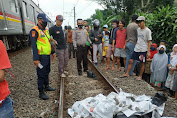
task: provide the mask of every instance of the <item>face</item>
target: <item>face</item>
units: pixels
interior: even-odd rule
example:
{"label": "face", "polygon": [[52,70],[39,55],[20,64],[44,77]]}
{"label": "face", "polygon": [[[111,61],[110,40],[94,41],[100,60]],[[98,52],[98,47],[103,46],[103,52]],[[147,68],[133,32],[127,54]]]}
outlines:
{"label": "face", "polygon": [[177,52],[177,47],[176,45],[173,49],[174,52]]}
{"label": "face", "polygon": [[124,25],[120,20],[119,22],[119,27],[121,30],[124,26]]}
{"label": "face", "polygon": [[142,21],[137,23],[140,28],[143,28],[145,25],[145,21]]}
{"label": "face", "polygon": [[104,31],[108,31],[108,28],[103,28]]}
{"label": "face", "polygon": [[78,20],[77,23],[77,25],[83,25],[83,21],[82,20]]}
{"label": "face", "polygon": [[163,46],[162,48],[161,46],[160,50],[164,50]]}
{"label": "face", "polygon": [[113,22],[112,25],[113,28],[116,28],[117,27],[117,23]]}
{"label": "face", "polygon": [[59,26],[61,26],[63,22],[63,20],[56,20],[56,24]]}
{"label": "face", "polygon": [[160,45],[165,45],[165,42],[160,42]]}
{"label": "face", "polygon": [[84,21],[83,25],[85,26],[89,23],[87,21]]}

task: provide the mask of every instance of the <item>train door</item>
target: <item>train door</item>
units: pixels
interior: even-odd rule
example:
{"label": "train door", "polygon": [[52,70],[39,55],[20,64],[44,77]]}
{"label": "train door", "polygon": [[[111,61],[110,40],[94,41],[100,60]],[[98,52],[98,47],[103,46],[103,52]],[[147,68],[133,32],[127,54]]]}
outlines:
{"label": "train door", "polygon": [[30,6],[32,10],[32,19],[36,26],[37,22],[36,24],[35,12],[34,8],[31,4]]}
{"label": "train door", "polygon": [[4,10],[3,6],[3,2],[4,1],[0,0],[0,29],[1,31],[6,30],[7,30],[7,22],[6,22]]}

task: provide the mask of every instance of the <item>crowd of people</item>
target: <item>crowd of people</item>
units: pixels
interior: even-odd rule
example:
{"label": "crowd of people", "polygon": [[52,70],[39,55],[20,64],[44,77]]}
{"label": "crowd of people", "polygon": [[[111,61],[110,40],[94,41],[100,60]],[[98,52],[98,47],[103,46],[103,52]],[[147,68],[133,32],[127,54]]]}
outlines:
{"label": "crowd of people", "polygon": [[[78,75],[82,75],[81,59],[83,63],[84,72],[86,72],[88,68],[87,67],[87,63],[86,61],[87,55],[90,55],[93,63],[98,67],[98,60],[100,60],[100,64],[104,65],[106,70],[112,69],[110,70],[120,72],[122,68],[125,73],[119,77],[122,78],[127,78],[130,76],[137,76],[137,80],[141,80],[143,79],[149,83],[158,90],[168,90],[170,96],[177,98],[177,44],[174,45],[171,52],[167,54],[166,51],[165,40],[161,39],[159,46],[152,40],[151,31],[145,24],[147,19],[143,16],[133,15],[132,18],[132,22],[125,27],[126,25],[124,20],[118,20],[116,19],[112,20],[112,27],[108,29],[108,25],[106,24],[102,27],[100,27],[100,22],[97,18],[93,22],[93,27],[91,28],[86,24],[88,24],[87,20],[77,19],[78,28],[73,31],[72,35],[72,40],[71,38],[71,33],[68,33],[67,38],[68,48],[70,48],[70,41],[73,40],[73,50],[69,50],[70,56],[73,51],[73,58],[76,52],[77,62]],[[112,66],[109,65],[112,59]],[[115,69],[115,65],[117,65],[117,69]],[[106,58],[106,63],[104,62]],[[121,64],[123,66],[121,69]]]}
{"label": "crowd of people", "polygon": [[[110,29],[106,23],[103,27],[100,27],[100,22],[97,18],[93,22],[93,27],[91,28],[88,24],[87,20],[77,19],[77,26],[73,31],[71,26],[66,26],[63,31],[62,25],[63,21],[63,15],[56,15],[56,24],[48,29],[46,27],[49,20],[44,13],[39,13],[37,17],[39,23],[31,29],[29,36],[31,43],[33,54],[33,61],[36,67],[37,73],[37,82],[39,93],[39,98],[46,100],[50,97],[46,95],[45,91],[55,91],[56,89],[49,86],[50,60],[52,54],[52,61],[56,56],[59,62],[58,65],[58,73],[59,77],[64,78],[68,75],[67,68],[68,60],[72,58],[76,58],[77,62],[77,67],[78,75],[81,76],[83,72],[87,72],[88,68],[87,59],[88,55],[91,55],[91,60],[97,67],[99,63],[105,66],[105,70],[111,69],[112,71],[116,70],[115,74],[120,72],[122,68],[125,73],[119,77],[122,78],[127,78],[130,76],[137,76],[137,80],[141,80],[144,79],[148,82],[153,86],[159,89],[163,88],[169,91],[170,96],[175,96],[177,99],[177,43],[172,48],[172,52],[166,54],[166,42],[162,39],[159,46],[152,40],[151,31],[145,24],[147,19],[143,16],[132,15],[132,22],[126,27],[125,20],[121,20],[113,19],[111,25]],[[7,118],[13,118],[14,116],[12,104],[12,101],[9,96],[10,92],[8,86],[8,84],[4,76],[6,68],[12,68],[4,45],[2,41],[0,40],[0,99],[0,117]],[[83,61],[83,70],[81,64]],[[114,68],[117,63],[117,69]],[[9,112],[3,112],[8,109]],[[112,67],[110,63],[112,59]]]}

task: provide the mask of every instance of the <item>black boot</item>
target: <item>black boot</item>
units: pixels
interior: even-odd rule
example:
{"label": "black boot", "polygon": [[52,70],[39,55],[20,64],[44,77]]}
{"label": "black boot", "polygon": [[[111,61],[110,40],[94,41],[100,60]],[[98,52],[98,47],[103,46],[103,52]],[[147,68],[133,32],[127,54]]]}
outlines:
{"label": "black boot", "polygon": [[44,90],[47,91],[55,91],[56,89],[57,88],[53,88],[48,85],[47,85]]}
{"label": "black boot", "polygon": [[39,98],[40,98],[44,100],[50,99],[48,98],[50,97],[46,95],[44,91],[40,91],[39,94]]}
{"label": "black boot", "polygon": [[82,71],[79,71],[78,74],[80,77],[82,75]]}

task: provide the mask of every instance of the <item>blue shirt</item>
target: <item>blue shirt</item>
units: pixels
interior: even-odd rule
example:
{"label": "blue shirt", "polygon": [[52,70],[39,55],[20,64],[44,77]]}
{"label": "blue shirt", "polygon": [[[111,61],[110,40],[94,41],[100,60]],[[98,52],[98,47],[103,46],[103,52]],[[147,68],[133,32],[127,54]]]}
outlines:
{"label": "blue shirt", "polygon": [[[36,42],[37,42],[38,36],[38,32],[34,29],[33,28],[30,32],[29,37],[30,39],[33,52],[33,58],[34,62],[35,60],[39,60],[39,56]],[[39,29],[44,30],[44,28],[41,28],[41,27],[37,25]]]}

